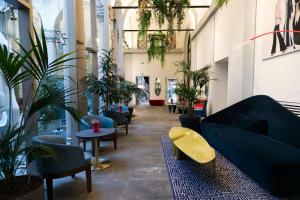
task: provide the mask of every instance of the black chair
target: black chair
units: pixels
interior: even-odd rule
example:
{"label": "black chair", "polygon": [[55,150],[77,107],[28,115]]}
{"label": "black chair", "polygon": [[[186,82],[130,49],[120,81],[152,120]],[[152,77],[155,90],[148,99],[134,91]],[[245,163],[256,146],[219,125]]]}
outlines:
{"label": "black chair", "polygon": [[105,111],[104,110],[103,115],[112,119],[116,122],[116,126],[119,127],[124,127],[126,130],[126,134],[128,134],[128,125],[129,123],[125,113],[118,112],[114,111]]}

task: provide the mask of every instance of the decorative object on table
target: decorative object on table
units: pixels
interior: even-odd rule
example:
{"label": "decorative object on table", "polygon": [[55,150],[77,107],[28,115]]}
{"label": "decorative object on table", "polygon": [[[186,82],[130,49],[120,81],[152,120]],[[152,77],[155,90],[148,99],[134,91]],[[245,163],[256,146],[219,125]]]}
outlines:
{"label": "decorative object on table", "polygon": [[178,96],[179,102],[182,102],[183,110],[187,107],[188,115],[184,114],[179,116],[180,121],[183,127],[186,127],[200,133],[200,123],[201,117],[193,114],[194,104],[198,102],[199,98],[206,92],[202,89],[208,84],[208,82],[213,79],[210,78],[211,74],[210,70],[212,66],[208,65],[198,70],[191,71],[190,64],[184,61],[180,62],[176,64],[178,68],[177,73],[182,73],[184,79],[182,83],[178,83],[175,92]]}
{"label": "decorative object on table", "polygon": [[92,160],[92,170],[94,170],[96,171],[105,169],[111,166],[111,161],[104,159],[100,159],[99,152],[99,145],[100,147],[99,141],[101,138],[112,135],[113,134],[117,132],[116,128],[102,128],[100,132],[98,133],[94,133],[92,129],[84,130],[77,133],[76,136],[79,140],[79,141],[83,139],[84,140],[92,140],[94,144],[95,158],[96,159]]}
{"label": "decorative object on table", "polygon": [[[93,119],[97,118],[101,126],[101,128],[116,128],[116,123],[113,119],[103,116],[97,115],[99,116],[92,115],[88,115],[83,117],[80,119],[80,129],[81,131],[86,130],[94,128],[93,127],[92,123]],[[107,135],[99,138],[99,141],[113,141],[114,143],[114,148],[116,151],[117,147],[117,132],[115,132],[110,135]],[[83,148],[85,152],[86,150],[86,142],[85,140],[81,140],[83,141]],[[92,150],[94,154],[94,143],[92,143]]]}
{"label": "decorative object on table", "polygon": [[214,114],[203,120],[201,127],[203,137],[217,150],[229,159],[240,169],[256,181],[273,194],[281,196],[292,195],[300,195],[300,186],[299,182],[300,174],[300,137],[299,133],[300,127],[300,118],[273,99],[267,96],[261,95],[248,98]]}
{"label": "decorative object on table", "polygon": [[158,96],[160,95],[161,91],[161,83],[159,78],[156,78],[155,85],[155,95]]}
{"label": "decorative object on table", "polygon": [[96,118],[94,118],[92,122],[92,126],[93,126],[94,133],[99,133],[100,131],[100,123],[98,119]]}
{"label": "decorative object on table", "polygon": [[[26,145],[25,143],[31,135],[37,131],[32,126],[34,118],[39,111],[49,106],[55,106],[61,108],[69,113],[77,121],[79,116],[78,110],[72,107],[73,103],[67,100],[69,96],[75,94],[72,89],[65,90],[45,85],[45,80],[56,72],[72,67],[67,64],[68,61],[75,60],[77,57],[72,57],[74,53],[72,52],[61,56],[50,63],[48,57],[47,43],[43,27],[42,26],[40,35],[34,30],[33,36],[29,35],[31,48],[27,50],[20,45],[22,52],[22,56],[16,52],[10,52],[6,45],[0,45],[0,73],[8,89],[6,96],[10,98],[7,106],[0,108],[8,112],[8,125],[1,134],[0,145],[0,169],[1,173],[0,184],[0,199],[17,198],[21,199],[30,193],[35,192],[44,182],[38,182],[36,178],[32,178],[28,175],[24,176],[17,176],[20,171],[20,166],[24,165],[25,160],[28,160],[27,164],[39,158],[46,158],[53,159],[55,156],[55,151],[50,147],[46,145]],[[22,116],[13,116],[13,95],[14,88],[28,80],[32,80],[36,85],[30,89],[33,91],[32,101],[24,101],[25,104]],[[44,197],[36,193],[35,199],[41,199]],[[28,99],[25,95],[24,99]]]}
{"label": "decorative object on table", "polygon": [[177,23],[177,28],[179,31],[185,17],[186,11],[190,5],[190,0],[170,0],[166,1],[158,0],[139,0],[138,2],[139,8],[138,12],[139,18],[139,37],[147,37],[147,31],[150,27],[152,16],[154,17],[155,21],[158,26],[160,30],[165,23],[167,24],[167,33],[163,33],[162,31],[159,31],[153,34],[149,34],[148,39],[149,47],[147,51],[148,55],[148,60],[150,61],[155,58],[159,59],[161,63],[161,66],[164,66],[165,56],[166,52],[172,47],[176,46],[174,39],[175,35],[174,27],[174,23]]}
{"label": "decorative object on table", "polygon": [[85,171],[86,175],[87,192],[89,193],[92,191],[91,176],[91,158],[86,159],[84,155],[83,149],[79,146],[66,145],[66,140],[63,136],[44,135],[36,136],[32,138],[33,145],[46,145],[50,147],[55,150],[56,155],[56,159],[40,159],[36,161],[37,170],[40,174],[42,178],[46,179],[47,193],[48,200],[53,200],[53,179],[61,178],[63,177],[70,176],[75,177],[75,174],[80,172]]}
{"label": "decorative object on table", "polygon": [[[213,163],[206,165],[202,165],[192,160],[176,160],[173,153],[172,142],[168,137],[165,136],[161,138],[163,153],[167,169],[169,179],[173,193],[173,197],[175,200],[186,199],[238,199],[249,200],[258,199],[279,200],[263,188],[256,182],[250,178],[220,153],[216,152],[216,162],[214,167]],[[295,200],[300,198],[289,198]]]}

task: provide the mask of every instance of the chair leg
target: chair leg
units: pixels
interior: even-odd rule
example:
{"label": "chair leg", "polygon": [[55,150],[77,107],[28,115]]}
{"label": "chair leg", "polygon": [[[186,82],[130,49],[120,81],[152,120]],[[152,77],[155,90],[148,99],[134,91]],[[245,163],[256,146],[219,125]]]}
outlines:
{"label": "chair leg", "polygon": [[85,153],[86,150],[86,140],[83,140],[83,147]]}
{"label": "chair leg", "polygon": [[91,141],[92,145],[92,156],[95,157],[95,148],[94,143],[95,142]]}
{"label": "chair leg", "polygon": [[86,177],[87,191],[88,193],[92,192],[92,188],[91,177],[91,168],[92,167],[88,166],[85,171],[86,171]]}
{"label": "chair leg", "polygon": [[126,134],[128,134],[128,122],[126,125]]}
{"label": "chair leg", "polygon": [[114,141],[114,148],[116,151],[117,147],[117,138],[115,136]]}
{"label": "chair leg", "polygon": [[53,200],[53,180],[50,178],[46,178],[46,182],[47,192],[47,196],[48,200]]}

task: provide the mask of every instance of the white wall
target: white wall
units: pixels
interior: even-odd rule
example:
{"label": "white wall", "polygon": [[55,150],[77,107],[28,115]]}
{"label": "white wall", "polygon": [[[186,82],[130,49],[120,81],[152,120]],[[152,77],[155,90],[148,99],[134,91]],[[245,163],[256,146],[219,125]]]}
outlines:
{"label": "white wall", "polygon": [[[300,69],[298,65],[300,52],[296,52],[264,60],[263,58],[264,39],[260,38],[247,44],[241,45],[250,38],[256,35],[259,35],[266,32],[265,23],[274,24],[273,20],[267,23],[264,16],[270,9],[275,10],[268,5],[274,0],[230,0],[228,5],[218,10],[210,9],[205,16],[200,22],[197,29],[193,32],[192,49],[192,63],[194,68],[198,68],[206,64],[214,64],[223,59],[228,59],[228,92],[227,90],[228,99],[227,106],[250,96],[261,94],[267,95],[279,101],[300,102],[300,77],[299,79]],[[216,98],[215,91],[217,83],[210,83],[210,92],[209,99],[210,103],[217,103],[214,98]],[[219,107],[221,105],[210,105],[210,109]],[[264,37],[273,37],[271,35]]]}
{"label": "white wall", "polygon": [[[237,49],[233,48],[242,43],[255,34],[255,17],[256,0],[230,0],[228,5],[216,11],[212,7],[205,16],[207,18],[202,19],[193,34],[192,40],[193,48],[196,52],[192,53],[193,67],[197,69],[205,65],[210,64],[214,66],[216,62],[226,59],[228,59],[228,75],[227,106],[237,102],[244,98],[251,96],[253,93],[254,43]],[[214,80],[210,84],[208,101],[209,99],[209,111],[214,110],[218,110],[219,105],[212,105],[214,101],[214,93],[215,95],[214,88],[216,84]]]}
{"label": "white wall", "polygon": [[[299,64],[300,52],[296,52],[266,60],[263,60],[263,39],[256,39],[255,48],[255,55],[254,94],[265,94],[271,96],[277,100],[295,102],[300,102],[300,79],[299,77],[300,73],[300,69]],[[264,13],[267,8],[269,0],[265,0],[263,1],[258,1],[257,20],[256,26],[257,34],[264,32],[264,24],[263,19]],[[271,35],[266,37],[272,37]]]}
{"label": "white wall", "polygon": [[[150,99],[160,99],[167,100],[166,94],[167,86],[165,80],[168,79],[177,79],[180,81],[182,80],[182,76],[176,73],[177,68],[174,66],[174,62],[183,60],[183,54],[181,50],[177,50],[173,53],[169,53],[166,55],[164,68],[161,67],[159,60],[154,60],[148,63],[148,59],[146,51],[140,50],[134,50],[128,51],[127,49],[124,53],[125,76],[126,80],[133,81],[131,82],[136,82],[136,76],[141,76],[142,74],[145,76],[149,76],[150,80]],[[154,90],[154,85],[156,77],[160,79],[162,87],[161,94],[158,96],[155,95]]]}
{"label": "white wall", "polygon": [[221,61],[220,61],[215,64],[215,76],[216,80],[214,81],[213,106],[213,111],[214,113],[219,111],[227,107],[228,97],[228,60],[226,59]]}

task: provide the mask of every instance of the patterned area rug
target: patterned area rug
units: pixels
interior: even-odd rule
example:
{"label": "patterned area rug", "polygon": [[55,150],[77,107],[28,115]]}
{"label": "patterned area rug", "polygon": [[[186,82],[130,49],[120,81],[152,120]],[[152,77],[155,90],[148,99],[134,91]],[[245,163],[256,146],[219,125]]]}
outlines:
{"label": "patterned area rug", "polygon": [[[173,154],[172,144],[169,138],[165,137],[162,137],[162,145],[166,164],[173,193],[174,199],[183,200],[194,200],[198,199],[205,200],[215,200],[219,199],[226,200],[269,200],[278,199],[270,194],[257,183],[250,178],[219,153],[217,153],[216,167],[214,172],[212,164],[201,165],[191,160],[176,160]],[[296,198],[288,198],[292,200]]]}

